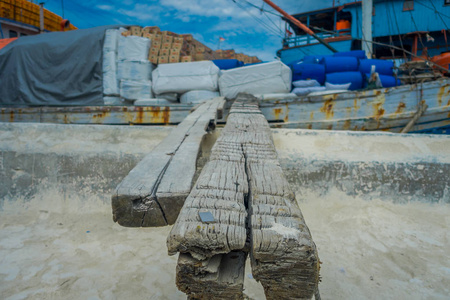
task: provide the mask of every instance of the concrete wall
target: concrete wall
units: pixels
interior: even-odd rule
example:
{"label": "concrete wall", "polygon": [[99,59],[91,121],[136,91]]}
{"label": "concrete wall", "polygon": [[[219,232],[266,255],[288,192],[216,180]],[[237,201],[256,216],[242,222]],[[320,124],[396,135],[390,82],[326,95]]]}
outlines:
{"label": "concrete wall", "polygon": [[426,135],[403,135],[390,133],[374,132],[315,131],[310,130],[274,130],[274,138],[282,165],[289,181],[295,187],[298,198],[319,197],[337,190],[351,196],[361,196],[366,199],[372,199],[376,198],[396,202],[421,201],[450,203],[450,136]]}
{"label": "concrete wall", "polygon": [[172,127],[116,126],[67,125],[4,123],[0,123],[0,210],[9,201],[23,201],[25,205],[50,194],[54,195],[55,202],[49,203],[42,203],[47,210],[84,209],[91,210],[104,209],[100,206],[110,205],[110,197],[115,187],[142,158],[166,136],[170,133]]}
{"label": "concrete wall", "polygon": [[[10,201],[21,201],[25,207],[33,205],[45,210],[63,212],[67,210],[90,211],[110,209],[110,196],[118,183],[139,161],[169,133],[173,127],[140,126],[70,125],[11,123],[0,123],[0,210],[6,209]],[[358,195],[368,199],[378,198],[395,202],[420,201],[450,203],[450,136],[403,135],[384,133],[339,132],[302,130],[274,130],[274,139],[283,168],[299,199],[322,196],[338,191],[347,196]],[[198,161],[201,166],[218,134],[208,136],[202,149],[204,156]],[[53,200],[49,202],[49,194]]]}

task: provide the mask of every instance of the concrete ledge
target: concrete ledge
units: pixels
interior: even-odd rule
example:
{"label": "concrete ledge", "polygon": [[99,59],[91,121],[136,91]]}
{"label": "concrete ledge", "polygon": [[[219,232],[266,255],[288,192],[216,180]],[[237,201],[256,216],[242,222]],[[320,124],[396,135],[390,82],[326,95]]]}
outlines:
{"label": "concrete ledge", "polygon": [[397,134],[377,132],[355,132],[300,130],[284,130],[274,130],[274,137],[280,160],[286,175],[291,184],[297,188],[297,198],[316,196],[320,197],[335,189],[342,191],[351,196],[361,196],[366,199],[379,199],[402,203],[410,201],[442,202],[450,203],[450,149],[450,136],[407,134]]}

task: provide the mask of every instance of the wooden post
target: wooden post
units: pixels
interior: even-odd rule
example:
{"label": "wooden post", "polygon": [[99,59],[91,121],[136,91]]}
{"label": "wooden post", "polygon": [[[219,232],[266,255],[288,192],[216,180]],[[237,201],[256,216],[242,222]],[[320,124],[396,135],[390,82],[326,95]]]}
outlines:
{"label": "wooden post", "polygon": [[[215,286],[204,280],[201,271],[193,272],[179,265],[210,266],[212,261],[219,255],[228,255],[235,252],[249,252],[254,278],[262,283],[267,299],[311,299],[317,289],[319,277],[319,261],[316,247],[296,201],[295,197],[281,169],[273,142],[271,130],[267,121],[259,109],[254,97],[249,95],[239,95],[231,108],[226,125],[211,152],[210,161],[206,164],[185,203],[167,241],[169,254],[181,253],[176,277],[189,278],[192,289],[179,280],[177,286],[191,297],[206,298],[220,292],[222,285]],[[236,298],[241,297],[240,284],[233,286]],[[243,269],[243,262],[233,265],[233,270]],[[214,274],[219,274],[224,271],[220,265]],[[202,219],[202,214],[210,215],[207,219]],[[185,254],[190,259],[188,263]]]}

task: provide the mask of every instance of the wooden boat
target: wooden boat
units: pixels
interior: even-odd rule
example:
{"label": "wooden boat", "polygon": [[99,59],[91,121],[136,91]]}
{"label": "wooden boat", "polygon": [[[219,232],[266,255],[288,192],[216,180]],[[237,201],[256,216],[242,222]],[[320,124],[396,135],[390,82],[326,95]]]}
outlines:
{"label": "wooden boat", "polygon": [[[414,116],[421,105],[425,104],[429,106],[412,128],[411,132],[437,132],[441,129],[442,133],[450,133],[450,79],[443,79],[417,84],[403,85],[398,87],[370,90],[338,92],[325,94],[321,92],[311,94],[307,96],[273,100],[261,100],[261,109],[271,126],[277,128],[288,128],[373,131],[378,130],[400,132]],[[106,124],[127,125],[131,124],[152,125],[160,125],[179,124],[190,112],[195,105],[175,103],[164,107],[156,106],[82,106],[60,107],[6,107],[0,108],[0,122],[32,122],[74,124]]]}

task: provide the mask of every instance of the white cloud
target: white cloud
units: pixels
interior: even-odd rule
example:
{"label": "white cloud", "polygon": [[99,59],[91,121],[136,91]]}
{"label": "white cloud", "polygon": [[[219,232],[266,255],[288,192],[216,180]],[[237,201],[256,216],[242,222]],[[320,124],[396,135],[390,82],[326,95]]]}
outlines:
{"label": "white cloud", "polygon": [[130,17],[138,19],[140,21],[147,21],[158,22],[160,19],[159,15],[162,11],[161,7],[157,6],[142,4],[136,3],[133,8],[129,9],[124,9],[122,8],[117,10],[118,13],[123,14]]}
{"label": "white cloud", "polygon": [[114,6],[110,5],[97,5],[96,7],[102,10],[110,11],[114,10]]}

